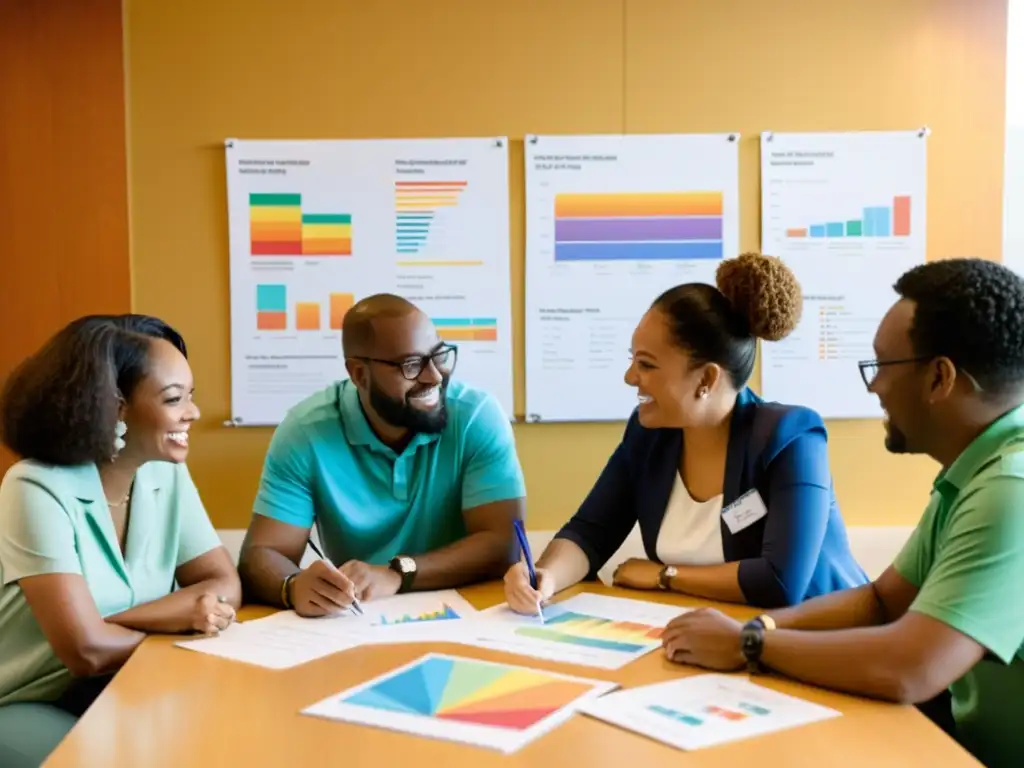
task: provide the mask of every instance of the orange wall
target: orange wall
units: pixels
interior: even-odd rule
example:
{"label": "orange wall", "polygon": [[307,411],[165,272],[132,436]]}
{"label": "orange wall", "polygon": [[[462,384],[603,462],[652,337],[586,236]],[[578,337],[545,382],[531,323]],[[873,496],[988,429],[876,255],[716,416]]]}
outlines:
{"label": "orange wall", "polygon": [[[173,3],[127,0],[127,16],[133,264],[136,309],[163,315],[188,337],[205,419],[194,433],[191,466],[213,519],[221,528],[246,526],[271,429],[221,427],[229,413],[229,289],[224,138],[315,138],[504,135],[512,136],[513,276],[517,412],[523,409],[523,178],[521,137],[526,133],[690,132],[741,131],[741,247],[759,245],[758,133],[762,131],[930,128],[928,226],[929,258],[965,255],[1000,257],[1006,0],[519,0],[503,3],[474,0],[305,0],[286,4],[276,0],[177,0]],[[876,420],[830,423],[832,463],[847,522],[859,525],[913,524],[922,508],[936,467],[927,459],[889,456],[882,447],[882,429]],[[621,435],[622,424],[516,425],[516,437],[528,484],[531,526],[552,529],[572,514]]]}
{"label": "orange wall", "polygon": [[[121,2],[117,0],[1,0],[0,5],[0,379],[62,325],[80,315],[92,312],[127,312],[131,306],[127,192]],[[12,458],[0,449],[0,472],[5,471]]]}

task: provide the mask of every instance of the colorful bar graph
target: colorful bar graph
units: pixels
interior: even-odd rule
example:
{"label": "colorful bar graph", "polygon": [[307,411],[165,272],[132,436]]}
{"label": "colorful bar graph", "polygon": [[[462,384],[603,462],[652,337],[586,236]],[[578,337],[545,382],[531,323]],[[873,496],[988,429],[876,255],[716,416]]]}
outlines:
{"label": "colorful bar graph", "polygon": [[329,328],[332,330],[341,330],[345,315],[351,309],[355,302],[354,294],[348,293],[331,293],[329,296]]}
{"label": "colorful bar graph", "polygon": [[467,181],[395,181],[394,185],[396,226],[396,251],[400,254],[415,254],[421,252],[426,245],[429,237],[436,228],[438,214],[446,208],[456,206],[467,185]]}
{"label": "colorful bar graph", "polygon": [[561,614],[548,617],[542,626],[516,628],[514,634],[526,637],[624,653],[634,653],[660,644],[662,629],[654,626],[628,621],[618,621],[567,611]]}
{"label": "colorful bar graph", "polygon": [[348,214],[304,213],[301,194],[263,194],[251,193],[250,198],[250,220],[251,256],[315,256],[319,257],[348,256],[352,255],[352,216]]}
{"label": "colorful bar graph", "polygon": [[555,196],[555,261],[643,261],[721,259],[723,255],[723,193],[715,191],[616,193],[563,193]]}
{"label": "colorful bar graph", "polygon": [[284,284],[259,284],[256,288],[256,311],[257,329],[261,331],[276,331],[285,330],[287,326],[287,290]]}
{"label": "colorful bar graph", "polygon": [[321,308],[319,302],[297,302],[295,306],[295,317],[296,329],[300,331],[316,331],[321,329]]}
{"label": "colorful bar graph", "polygon": [[807,227],[786,228],[784,235],[788,238],[863,238],[909,237],[911,233],[911,196],[894,196],[891,206],[871,206],[863,208],[861,218],[812,224]]}
{"label": "colorful bar graph", "polygon": [[446,341],[497,341],[497,320],[493,318],[434,318],[432,319],[439,336]]}

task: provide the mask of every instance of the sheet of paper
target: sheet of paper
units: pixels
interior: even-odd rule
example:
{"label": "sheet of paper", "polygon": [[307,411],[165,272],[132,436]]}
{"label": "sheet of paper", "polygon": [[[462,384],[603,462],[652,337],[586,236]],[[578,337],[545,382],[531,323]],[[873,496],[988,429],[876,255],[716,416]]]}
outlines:
{"label": "sheet of paper", "polygon": [[825,418],[875,418],[883,416],[877,398],[867,391],[857,367],[858,361],[875,358],[872,341],[882,316],[898,298],[892,287],[899,275],[926,260],[927,133],[920,130],[819,133],[763,133],[761,139],[762,251],[782,258],[795,273],[805,299],[800,322],[792,334],[779,342],[761,344],[761,389],[766,399],[799,404],[815,409]]}
{"label": "sheet of paper", "polygon": [[669,287],[690,282],[714,283],[716,267],[726,258],[739,254],[739,138],[737,134],[545,135],[525,137],[526,264],[524,312],[527,421],[626,421],[636,406],[636,391],[623,382],[633,330],[653,301]]}
{"label": "sheet of paper", "polygon": [[545,607],[543,623],[537,616],[526,616],[515,613],[505,603],[483,611],[465,627],[463,642],[482,647],[562,662],[609,669],[617,669],[659,647],[662,629],[670,620],[690,609],[682,607],[631,599],[588,594],[581,594]]}
{"label": "sheet of paper", "polygon": [[579,706],[615,689],[617,684],[510,665],[434,653],[430,653],[391,672],[329,697],[302,710],[303,714],[382,728],[482,747],[508,754],[515,751],[572,716]]}
{"label": "sheet of paper", "polygon": [[396,293],[413,302],[431,318],[441,339],[458,344],[458,363],[452,377],[489,391],[513,418],[512,334],[509,219],[508,140],[503,137],[417,139],[229,140],[225,151],[229,248],[231,328],[231,412],[237,425],[276,425],[296,402],[346,375],[341,343],[341,329],[345,315],[355,302],[377,292]]}
{"label": "sheet of paper", "polygon": [[263,619],[234,624],[217,636],[179,642],[176,646],[235,661],[273,669],[283,669],[299,665],[356,646],[360,641],[354,636],[347,636],[331,629],[326,621],[304,620],[302,624],[286,619],[292,612],[284,612]]}
{"label": "sheet of paper", "polygon": [[181,647],[239,661],[277,669],[290,667],[359,645],[395,642],[455,642],[459,631],[453,626],[462,623],[464,617],[476,614],[476,610],[453,589],[395,596],[363,603],[364,616],[347,613],[332,617],[308,618],[300,616],[293,611],[281,611],[260,619],[235,624],[219,636],[177,643]]}
{"label": "sheet of paper", "polygon": [[683,750],[695,750],[816,722],[840,716],[840,712],[768,689],[743,678],[714,674],[706,674],[617,692],[582,704],[580,712],[649,737]]}

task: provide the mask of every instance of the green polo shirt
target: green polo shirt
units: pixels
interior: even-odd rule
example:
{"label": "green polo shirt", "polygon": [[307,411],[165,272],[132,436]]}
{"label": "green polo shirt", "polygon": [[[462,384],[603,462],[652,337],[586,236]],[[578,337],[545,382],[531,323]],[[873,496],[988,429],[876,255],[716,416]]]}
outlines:
{"label": "green polo shirt", "polygon": [[974,639],[988,651],[985,657],[951,687],[958,740],[989,768],[1024,765],[1024,574],[1024,405],[995,421],[935,480],[931,500],[921,520],[894,564],[897,572],[920,589],[910,609],[925,614]]}
{"label": "green polo shirt", "polygon": [[353,559],[379,565],[400,554],[417,555],[449,545],[468,534],[462,512],[475,507],[525,496],[524,478],[517,456],[511,423],[498,402],[490,394],[453,379],[446,390],[447,424],[441,433],[416,435],[399,454],[378,439],[364,414],[355,385],[347,379],[316,393],[292,408],[273,434],[254,506],[254,513],[307,529],[315,523],[327,557],[338,565]]}
{"label": "green polo shirt", "polygon": [[145,463],[137,472],[133,488],[125,551],[122,555],[95,464],[58,468],[24,460],[10,468],[0,485],[0,705],[21,701],[52,701],[59,697],[73,678],[54,654],[18,584],[20,579],[47,574],[72,574],[82,576],[101,616],[109,616],[168,595],[173,590],[176,568],[221,545],[185,465],[160,462]]}

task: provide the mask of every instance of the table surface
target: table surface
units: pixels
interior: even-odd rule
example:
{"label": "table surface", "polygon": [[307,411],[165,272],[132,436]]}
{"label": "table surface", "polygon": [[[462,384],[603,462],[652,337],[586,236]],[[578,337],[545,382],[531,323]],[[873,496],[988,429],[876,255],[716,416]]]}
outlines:
{"label": "table surface", "polygon": [[[435,644],[382,645],[358,647],[286,670],[269,670],[175,647],[176,636],[148,638],[47,761],[46,768],[127,768],[194,765],[238,766],[287,765],[446,766],[535,765],[623,766],[625,761],[646,768],[663,765],[813,767],[940,765],[947,768],[980,764],[914,708],[852,697],[807,686],[773,675],[758,676],[757,683],[842,711],[842,717],[711,748],[685,752],[579,714],[510,755],[467,745],[301,715],[301,708],[387,672],[430,651],[519,664],[616,682],[623,687],[633,687],[700,673],[699,669],[669,663],[656,651],[616,671],[563,664],[459,645]],[[589,583],[563,592],[558,599],[583,591],[653,600],[683,606],[713,605],[705,601],[660,593],[637,593]],[[459,590],[478,609],[504,601],[500,582]],[[715,606],[741,620],[755,613],[746,606]],[[242,620],[269,614],[272,610],[246,606],[240,614]]]}

